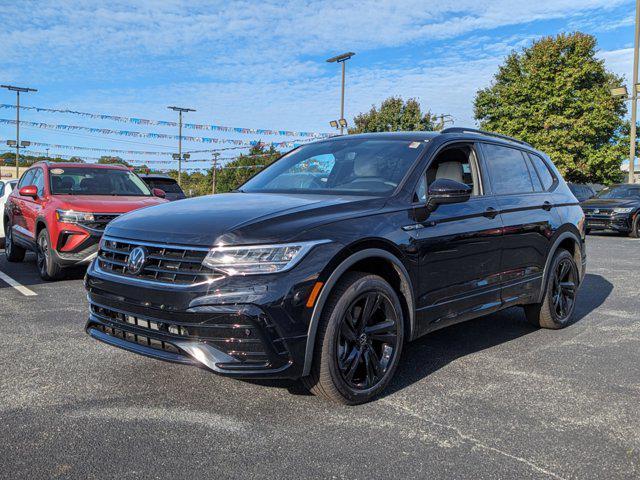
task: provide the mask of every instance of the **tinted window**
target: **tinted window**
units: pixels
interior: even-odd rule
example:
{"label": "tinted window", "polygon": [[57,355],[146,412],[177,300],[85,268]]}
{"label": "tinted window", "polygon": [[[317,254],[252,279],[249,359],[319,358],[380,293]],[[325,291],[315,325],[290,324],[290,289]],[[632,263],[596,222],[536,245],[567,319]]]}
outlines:
{"label": "tinted window", "polygon": [[518,150],[507,147],[490,144],[484,144],[483,148],[494,194],[529,193],[533,191],[533,186],[530,174],[523,154]]}
{"label": "tinted window", "polygon": [[21,178],[19,184],[19,188],[21,188],[25,186],[28,186],[32,184],[32,182],[34,174],[34,170],[28,170]]}
{"label": "tinted window", "polygon": [[1,198],[4,194],[5,187],[5,183],[0,183],[0,196]]}
{"label": "tinted window", "polygon": [[388,195],[395,189],[426,146],[425,142],[408,140],[353,138],[344,137],[336,140],[326,141],[303,146],[289,153],[258,174],[242,186],[239,190],[249,192],[278,192],[332,194]]}
{"label": "tinted window", "polygon": [[[531,160],[527,160],[527,166],[528,166],[532,181],[533,185],[534,191],[539,192],[546,190],[543,186],[539,177],[532,163],[531,164]],[[525,159],[529,157],[525,155]]]}
{"label": "tinted window", "polygon": [[554,178],[548,167],[546,163],[543,159],[536,155],[528,154],[542,183],[543,188],[545,191],[550,189],[554,182]]}
{"label": "tinted window", "polygon": [[44,174],[41,168],[36,168],[32,182],[33,186],[34,184],[37,188],[38,196],[41,197],[44,195]]}

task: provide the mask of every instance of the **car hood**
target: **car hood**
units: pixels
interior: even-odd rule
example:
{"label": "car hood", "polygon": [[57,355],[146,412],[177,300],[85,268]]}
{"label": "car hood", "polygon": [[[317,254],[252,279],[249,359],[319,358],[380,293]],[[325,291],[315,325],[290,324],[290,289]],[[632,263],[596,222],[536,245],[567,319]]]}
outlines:
{"label": "car hood", "polygon": [[167,203],[166,200],[156,197],[130,196],[124,196],[82,195],[54,195],[57,202],[57,208],[68,210],[74,210],[83,212],[102,213],[125,213],[135,209]]}
{"label": "car hood", "polygon": [[593,198],[588,200],[581,203],[582,207],[591,209],[595,208],[599,208],[608,209],[619,207],[631,207],[640,206],[640,201],[632,199],[627,199],[623,198],[619,199],[609,199]]}
{"label": "car hood", "polygon": [[105,235],[134,240],[188,245],[209,246],[221,244],[241,244],[285,242],[300,238],[306,230],[324,223],[332,222],[355,214],[379,209],[385,204],[384,199],[376,197],[245,193],[227,193],[181,200],[124,215],[111,222],[107,228]]}

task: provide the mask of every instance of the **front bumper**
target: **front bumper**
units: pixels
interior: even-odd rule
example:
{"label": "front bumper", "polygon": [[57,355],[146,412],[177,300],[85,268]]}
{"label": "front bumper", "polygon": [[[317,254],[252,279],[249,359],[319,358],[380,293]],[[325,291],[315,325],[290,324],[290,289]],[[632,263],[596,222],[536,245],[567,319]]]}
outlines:
{"label": "front bumper", "polygon": [[594,215],[586,214],[586,228],[593,230],[611,230],[621,232],[629,232],[631,229],[631,216],[628,214]]}
{"label": "front bumper", "polygon": [[84,279],[90,306],[89,316],[85,329],[90,336],[100,341],[132,352],[166,361],[197,366],[225,375],[244,378],[301,378],[304,365],[308,332],[312,310],[305,305],[310,292],[326,262],[339,248],[335,243],[316,246],[294,269],[282,274],[239,277],[225,277],[210,284],[177,285],[161,282],[142,281],[100,270],[99,261],[92,262]]}

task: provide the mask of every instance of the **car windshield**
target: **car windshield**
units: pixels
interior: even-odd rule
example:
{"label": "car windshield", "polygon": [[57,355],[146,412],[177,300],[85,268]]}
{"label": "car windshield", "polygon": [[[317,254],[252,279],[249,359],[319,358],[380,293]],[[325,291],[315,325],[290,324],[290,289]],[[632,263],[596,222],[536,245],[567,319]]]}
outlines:
{"label": "car windshield", "polygon": [[134,196],[151,196],[151,192],[147,186],[138,176],[127,170],[111,168],[73,167],[69,168],[50,168],[50,185],[52,194],[91,195]]}
{"label": "car windshield", "polygon": [[297,148],[252,178],[239,189],[243,192],[267,192],[364,195],[384,196],[393,192],[417,158],[425,150],[426,142],[422,141],[383,139],[344,138],[311,144]]}
{"label": "car windshield", "polygon": [[632,198],[640,198],[640,186],[634,186],[623,185],[617,186],[607,187],[600,191],[596,196],[598,198],[609,199]]}

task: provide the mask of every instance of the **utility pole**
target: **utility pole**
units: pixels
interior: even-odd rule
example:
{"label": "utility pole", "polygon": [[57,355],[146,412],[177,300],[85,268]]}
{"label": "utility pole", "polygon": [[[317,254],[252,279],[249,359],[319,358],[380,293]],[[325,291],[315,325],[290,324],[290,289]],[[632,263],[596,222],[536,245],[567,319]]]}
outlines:
{"label": "utility pole", "polygon": [[178,184],[181,185],[181,173],[182,169],[181,166],[183,157],[182,154],[182,116],[183,112],[194,112],[197,110],[188,108],[172,106],[168,106],[167,108],[178,112],[179,114],[179,137],[178,150],[179,148],[178,157]]}
{"label": "utility pole", "polygon": [[345,89],[345,65],[346,61],[356,54],[353,52],[348,52],[325,60],[329,63],[342,63],[342,71],[341,94],[341,110],[340,119],[338,120],[340,127],[340,133],[342,136],[346,121],[344,118]]}
{"label": "utility pole", "polygon": [[46,156],[48,160],[49,158],[49,148],[46,148]]}
{"label": "utility pole", "polygon": [[217,164],[218,158],[220,154],[219,152],[213,152],[212,154],[213,158],[212,179],[212,194],[216,194],[216,186],[217,168]]}
{"label": "utility pole", "polygon": [[637,120],[638,74],[639,47],[640,41],[640,0],[636,0],[635,36],[634,45],[634,58],[633,75],[632,98],[632,110],[631,121],[630,144],[629,171],[629,183],[635,183],[635,167],[636,145],[636,124]]}
{"label": "utility pole", "polygon": [[15,158],[16,166],[16,176],[17,180],[20,177],[19,172],[19,155],[20,143],[19,132],[20,95],[21,92],[37,92],[37,89],[7,85],[0,85],[1,88],[5,88],[11,91],[16,91],[16,154]]}

